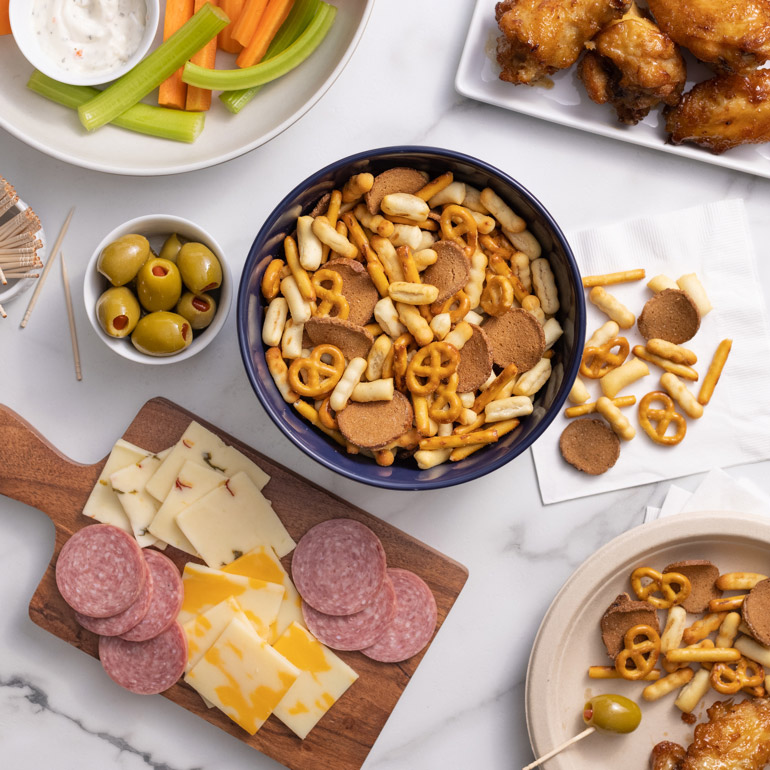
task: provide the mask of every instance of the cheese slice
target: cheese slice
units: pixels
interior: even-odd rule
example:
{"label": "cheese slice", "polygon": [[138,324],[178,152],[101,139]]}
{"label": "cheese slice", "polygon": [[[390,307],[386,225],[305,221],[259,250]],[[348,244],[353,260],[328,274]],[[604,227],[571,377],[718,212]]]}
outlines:
{"label": "cheese slice", "polygon": [[301,608],[301,599],[292,581],[271,546],[267,545],[259,545],[223,568],[222,571],[232,574],[241,575],[283,585],[286,593],[280,607],[275,625],[276,636],[280,636],[293,621],[305,626]]}
{"label": "cheese slice", "polygon": [[163,502],[174,484],[185,461],[192,460],[200,465],[206,465],[206,458],[215,449],[225,445],[220,438],[193,420],[187,428],[180,439],[153,476],[146,485],[146,490],[159,501]]}
{"label": "cheese slice", "polygon": [[261,491],[271,478],[261,468],[232,446],[223,446],[214,449],[206,460],[209,465],[230,477],[241,471],[246,473],[258,489]]}
{"label": "cheese slice", "polygon": [[303,626],[293,623],[275,643],[273,648],[301,670],[301,674],[275,708],[273,714],[303,740],[321,718],[358,677],[357,673],[336,655],[317,640]]}
{"label": "cheese slice", "polygon": [[235,598],[231,596],[188,621],[183,626],[188,644],[188,660],[185,671],[190,671],[199,661],[224,630],[231,620],[235,617],[242,617],[248,623],[248,619]]}
{"label": "cheese slice", "polygon": [[[270,544],[281,558],[294,548],[295,544],[268,501],[244,472],[238,472],[222,487],[217,488],[177,515],[176,522],[179,528],[209,566],[220,568],[260,544]],[[151,528],[152,533],[162,536]]]}
{"label": "cheese slice", "polygon": [[187,682],[251,735],[255,734],[300,675],[300,670],[277,652],[246,623],[237,617],[231,620],[225,629],[200,660],[184,677]]}
{"label": "cheese slice", "polygon": [[177,516],[189,506],[205,496],[214,489],[228,481],[224,475],[208,467],[200,465],[194,461],[187,460],[179,471],[172,487],[149,525],[149,533],[191,555],[197,555],[196,548],[181,531],[177,524]]}
{"label": "cheese slice", "polygon": [[145,547],[153,545],[165,547],[165,543],[161,543],[157,538],[149,533],[147,528],[155,515],[160,505],[145,489],[146,483],[161,463],[161,459],[156,455],[151,455],[114,473],[108,478],[119,502],[130,522],[133,534],[140,546]]}
{"label": "cheese slice", "polygon": [[116,526],[133,535],[133,528],[110,483],[110,476],[117,471],[140,461],[151,453],[120,438],[115,444],[83,509],[83,514],[104,523]]}
{"label": "cheese slice", "polygon": [[230,597],[234,597],[259,634],[270,643],[275,637],[274,626],[285,591],[282,585],[244,576],[228,574],[199,564],[186,563],[183,574],[184,599],[177,620],[183,625],[190,620]]}

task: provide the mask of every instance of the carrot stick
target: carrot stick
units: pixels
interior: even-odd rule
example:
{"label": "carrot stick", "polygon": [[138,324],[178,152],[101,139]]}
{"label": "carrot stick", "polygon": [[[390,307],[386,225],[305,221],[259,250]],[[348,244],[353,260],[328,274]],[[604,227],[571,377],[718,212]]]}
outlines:
{"label": "carrot stick", "polygon": [[[211,104],[211,90],[188,85],[185,109],[189,111],[204,111],[209,109]],[[189,60],[203,67],[214,70],[217,47],[217,37],[216,36]],[[219,0],[194,0],[194,13],[208,2],[216,6],[220,4]]]}
{"label": "carrot stick", "polygon": [[268,0],[245,0],[245,4],[239,17],[232,30],[232,37],[239,43],[244,46],[248,45],[252,38],[262,15],[268,3]]}
{"label": "carrot stick", "polygon": [[[184,109],[186,104],[187,85],[181,79],[182,70],[181,68],[159,86],[158,103],[162,106]],[[164,40],[167,39],[192,17],[193,13],[194,0],[167,0],[165,9],[164,26]]]}
{"label": "carrot stick", "polygon": [[9,0],[0,0],[0,35],[10,34],[11,30],[9,18]]}
{"label": "carrot stick", "polygon": [[221,32],[218,38],[218,45],[220,49],[230,53],[239,53],[243,47],[238,41],[233,38],[232,34],[235,24],[241,13],[246,0],[220,0],[219,6],[228,16],[232,20],[230,25]]}
{"label": "carrot stick", "polygon": [[236,62],[239,67],[249,67],[259,62],[264,56],[274,36],[287,17],[295,0],[268,0],[268,3],[252,38],[237,58]]}

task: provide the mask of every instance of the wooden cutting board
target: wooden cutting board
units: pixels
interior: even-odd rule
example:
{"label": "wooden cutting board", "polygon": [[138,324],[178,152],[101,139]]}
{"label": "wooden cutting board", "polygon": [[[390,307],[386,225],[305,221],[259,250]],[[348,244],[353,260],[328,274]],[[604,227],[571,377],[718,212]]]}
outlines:
{"label": "wooden cutting board", "polygon": [[[166,399],[154,398],[142,407],[122,438],[154,453],[175,443],[193,418],[260,465],[272,478],[263,491],[296,541],[312,526],[329,518],[348,517],[366,524],[382,539],[389,566],[411,569],[429,584],[438,605],[438,631],[469,575],[466,568],[396,528],[320,488]],[[401,664],[380,664],[358,653],[337,653],[359,674],[359,678],[302,742],[273,716],[251,737],[217,709],[207,709],[199,695],[182,680],[162,695],[293,770],[358,770],[364,761],[426,651]],[[107,458],[93,465],[77,464],[57,451],[33,427],[8,408],[0,404],[0,493],[42,510],[55,524],[56,535],[53,557],[31,601],[28,614],[37,625],[96,658],[98,637],[80,627],[56,588],[54,569],[61,547],[74,532],[94,522],[80,513]],[[181,569],[192,557],[171,547],[165,551]],[[290,569],[291,555],[284,558],[284,565]]]}

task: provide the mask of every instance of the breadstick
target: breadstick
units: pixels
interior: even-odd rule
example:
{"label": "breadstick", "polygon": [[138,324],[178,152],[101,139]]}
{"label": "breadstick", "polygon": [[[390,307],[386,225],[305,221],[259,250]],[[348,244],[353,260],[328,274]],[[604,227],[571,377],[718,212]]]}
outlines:
{"label": "breadstick", "polygon": [[732,339],[725,339],[720,342],[718,346],[708,370],[704,378],[698,397],[698,402],[702,405],[708,404],[713,394],[714,389],[720,377],[728,356],[731,349],[732,343]]}
{"label": "breadstick", "polygon": [[607,321],[600,327],[593,334],[586,342],[584,347],[599,347],[618,336],[620,329],[619,325],[614,321]]}
{"label": "breadstick", "polygon": [[694,381],[698,381],[698,373],[692,367],[682,364],[674,362],[650,351],[649,348],[641,345],[635,345],[632,350],[633,354],[639,358],[656,365],[668,372],[675,374],[687,380]]}
{"label": "breadstick", "polygon": [[[568,407],[565,411],[565,417],[572,418],[582,416],[596,412],[596,402],[591,402],[572,407]],[[620,408],[635,405],[637,398],[633,395],[611,398],[611,403],[616,407]]]}
{"label": "breadstick", "polygon": [[635,430],[630,423],[617,406],[615,406],[609,398],[603,396],[598,399],[596,403],[596,411],[604,417],[609,423],[613,431],[622,439],[628,441],[632,440],[635,436]]}
{"label": "breadstick", "polygon": [[615,397],[618,392],[632,383],[649,374],[649,369],[646,363],[635,357],[634,357],[602,377],[599,382],[604,395],[611,399]]}
{"label": "breadstick", "polygon": [[691,681],[695,673],[690,667],[677,670],[673,673],[669,674],[643,689],[642,694],[643,698],[648,701],[653,701],[658,699],[678,688],[686,684]]}
{"label": "breadstick", "polygon": [[667,289],[677,289],[679,288],[676,282],[668,276],[664,274],[659,274],[651,279],[647,284],[647,287],[655,293],[659,293]]}
{"label": "breadstick", "polygon": [[691,273],[682,276],[676,280],[678,288],[685,292],[697,307],[699,314],[703,317],[709,313],[713,308],[702,284],[695,273]]}
{"label": "breadstick", "polygon": [[382,401],[391,401],[394,396],[394,381],[392,377],[387,379],[378,379],[367,382],[360,382],[354,387],[350,397],[354,401],[359,402]]}
{"label": "breadstick", "polygon": [[599,275],[586,276],[582,278],[582,283],[585,288],[589,288],[597,286],[609,285],[640,280],[645,278],[645,269],[630,270]]}
{"label": "breadstick", "polygon": [[665,372],[661,377],[660,381],[662,386],[673,400],[677,402],[689,417],[696,419],[703,415],[703,407],[686,387],[682,381],[675,375],[669,372]]}
{"label": "breadstick", "polygon": [[635,315],[616,298],[605,290],[600,286],[595,286],[589,293],[589,299],[596,307],[607,315],[618,324],[621,328],[626,329],[632,328],[636,320]]}
{"label": "breadstick", "polygon": [[707,693],[710,689],[710,673],[707,669],[702,668],[695,674],[687,685],[682,689],[674,703],[675,706],[685,713],[689,714]]}
{"label": "breadstick", "polygon": [[[590,394],[582,380],[577,376],[568,395],[568,400],[574,404],[583,404],[589,400]],[[573,415],[567,414],[568,417]]]}
{"label": "breadstick", "polygon": [[697,356],[693,351],[665,340],[656,338],[652,338],[647,341],[646,347],[649,352],[666,359],[674,363],[683,364],[689,366],[693,366],[697,361]]}

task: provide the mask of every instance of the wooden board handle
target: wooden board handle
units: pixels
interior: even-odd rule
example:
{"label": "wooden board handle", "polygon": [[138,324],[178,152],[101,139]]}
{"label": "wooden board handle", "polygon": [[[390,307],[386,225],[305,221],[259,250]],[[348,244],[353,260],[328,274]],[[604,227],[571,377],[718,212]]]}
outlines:
{"label": "wooden board handle", "polygon": [[43,511],[58,525],[66,525],[73,521],[83,506],[90,490],[98,475],[100,465],[82,465],[71,460],[59,452],[36,431],[30,424],[9,408],[0,403],[0,493]]}

